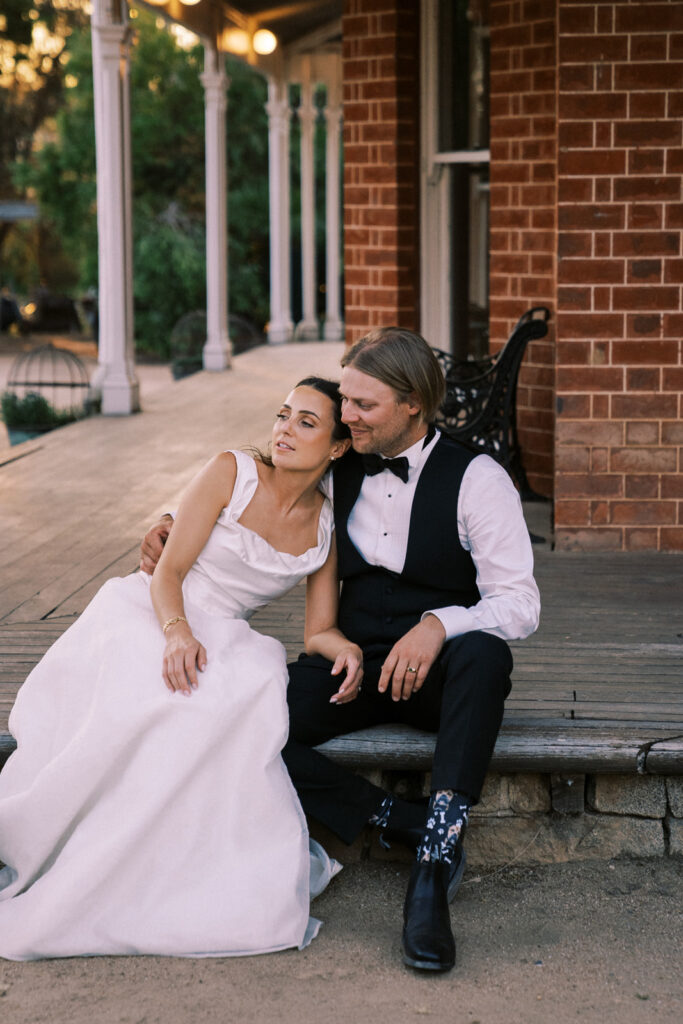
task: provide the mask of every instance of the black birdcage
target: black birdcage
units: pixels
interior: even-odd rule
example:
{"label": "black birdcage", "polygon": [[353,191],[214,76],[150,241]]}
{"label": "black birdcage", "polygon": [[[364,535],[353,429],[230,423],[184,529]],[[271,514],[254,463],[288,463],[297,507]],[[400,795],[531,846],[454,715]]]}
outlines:
{"label": "black birdcage", "polygon": [[48,344],[22,354],[15,359],[10,369],[5,392],[2,397],[2,412],[12,443],[40,434],[78,419],[87,414],[90,388],[87,369],[81,360],[69,351]]}
{"label": "black birdcage", "polygon": [[86,405],[89,391],[89,379],[86,367],[79,357],[65,349],[57,348],[50,343],[19,355],[14,361],[8,375],[7,390],[22,398],[30,392],[39,394],[45,398],[55,410],[81,415]]}

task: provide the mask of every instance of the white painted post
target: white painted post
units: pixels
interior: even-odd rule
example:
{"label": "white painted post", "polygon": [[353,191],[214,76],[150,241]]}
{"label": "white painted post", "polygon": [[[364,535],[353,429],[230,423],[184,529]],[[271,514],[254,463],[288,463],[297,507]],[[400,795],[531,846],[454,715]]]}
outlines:
{"label": "white painted post", "polygon": [[92,391],[101,398],[102,412],[107,415],[125,415],[139,410],[139,385],[135,371],[132,290],[132,239],[130,129],[128,79],[129,69],[129,31],[126,5],[113,5],[107,0],[94,0],[91,20],[96,147],[99,278],[98,298],[99,320],[98,366],[92,382]]}
{"label": "white painted post", "polygon": [[227,167],[226,150],[226,114],[229,79],[225,72],[223,56],[213,46],[205,46],[204,72],[200,76],[204,91],[205,112],[206,242],[207,337],[203,350],[203,365],[205,370],[220,371],[230,367],[232,347],[229,336],[228,317]]}
{"label": "white painted post", "polygon": [[340,293],[339,288],[340,266],[340,208],[341,204],[340,185],[340,141],[342,112],[339,79],[337,75],[327,86],[327,104],[324,112],[327,125],[326,152],[326,312],[323,335],[325,340],[342,340],[344,336],[344,325],[340,315]]}
{"label": "white painted post", "polygon": [[296,336],[302,340],[318,340],[320,336],[320,328],[317,317],[316,306],[315,216],[314,136],[317,110],[313,101],[313,87],[310,70],[310,58],[304,58],[304,72],[301,85],[301,102],[298,110],[300,126],[301,229],[302,295],[303,318],[296,327]]}
{"label": "white painted post", "polygon": [[291,340],[293,332],[291,308],[290,233],[290,165],[289,156],[290,110],[287,82],[269,77],[267,110],[269,123],[270,277],[270,320],[268,330],[268,341],[272,344],[279,344]]}

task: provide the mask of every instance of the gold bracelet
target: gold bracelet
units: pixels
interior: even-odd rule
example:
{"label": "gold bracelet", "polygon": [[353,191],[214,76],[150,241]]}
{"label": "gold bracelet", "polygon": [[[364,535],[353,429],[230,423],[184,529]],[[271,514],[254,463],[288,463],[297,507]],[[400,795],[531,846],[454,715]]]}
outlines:
{"label": "gold bracelet", "polygon": [[183,615],[180,615],[169,618],[162,626],[162,631],[165,635],[168,629],[175,624],[181,622],[185,622],[187,625],[187,620]]}

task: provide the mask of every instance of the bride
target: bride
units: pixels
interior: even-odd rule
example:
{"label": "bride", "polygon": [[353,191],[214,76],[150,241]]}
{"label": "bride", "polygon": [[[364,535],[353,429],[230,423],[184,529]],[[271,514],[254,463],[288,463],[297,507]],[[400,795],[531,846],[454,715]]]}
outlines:
{"label": "bride", "polygon": [[353,700],[362,679],[362,654],[335,627],[337,589],[332,510],[319,485],[332,460],[342,456],[349,445],[336,384],[308,377],[289,394],[278,413],[272,433],[272,457],[261,460],[235,450],[214,456],[189,486],[154,577],[141,573],[108,581],[80,617],[52,647],[22,686],[9,721],[18,746],[0,775],[0,907],[0,957],[17,960],[97,954],[240,955],[305,946],[320,924],[309,917],[309,892],[322,889],[336,869],[318,846],[318,863],[311,862],[305,818],[280,756],[288,731],[285,651],[280,643],[249,628],[250,614],[307,576],[306,647],[331,659],[342,682],[334,701]]}

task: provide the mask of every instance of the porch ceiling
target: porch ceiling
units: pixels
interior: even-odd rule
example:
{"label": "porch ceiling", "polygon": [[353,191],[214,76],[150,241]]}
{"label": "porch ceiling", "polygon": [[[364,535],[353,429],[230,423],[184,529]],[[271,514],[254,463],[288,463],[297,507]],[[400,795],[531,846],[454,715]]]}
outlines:
{"label": "porch ceiling", "polygon": [[[289,3],[255,0],[241,0],[235,5],[222,0],[199,0],[192,6],[187,6],[179,0],[169,0],[161,5],[153,0],[141,0],[144,4],[156,12],[182,25],[208,40],[217,40],[220,49],[223,30],[233,27],[245,28],[253,34],[258,29],[267,29],[274,33],[278,40],[278,50],[294,48],[308,38],[332,42],[337,34],[340,39],[341,0],[299,0]],[[263,58],[257,58],[258,63],[263,63]],[[329,27],[329,36],[324,32]]]}

